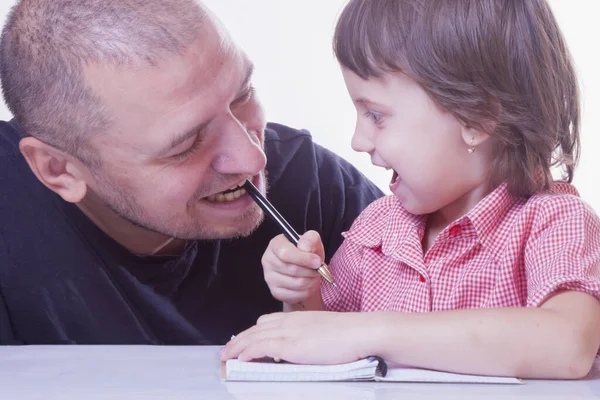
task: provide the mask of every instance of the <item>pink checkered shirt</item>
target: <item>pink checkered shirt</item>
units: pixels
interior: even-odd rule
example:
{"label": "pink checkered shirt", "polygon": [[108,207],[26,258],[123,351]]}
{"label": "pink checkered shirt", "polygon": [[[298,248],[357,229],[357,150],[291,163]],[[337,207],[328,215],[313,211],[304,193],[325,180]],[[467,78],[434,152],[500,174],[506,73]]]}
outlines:
{"label": "pink checkered shirt", "polygon": [[425,312],[458,309],[525,306],[538,307],[557,290],[570,290],[586,292],[600,299],[600,220],[593,210],[580,199],[574,187],[565,183],[554,183],[551,193],[534,196],[527,200],[514,199],[503,184],[481,201],[475,208],[442,231],[424,257],[421,243],[425,230],[427,216],[416,216],[408,213],[394,196],[385,197],[371,204],[356,220],[349,231],[344,234],[345,240],[329,265],[339,290],[326,283],[321,287],[326,309],[338,311],[380,311]]}

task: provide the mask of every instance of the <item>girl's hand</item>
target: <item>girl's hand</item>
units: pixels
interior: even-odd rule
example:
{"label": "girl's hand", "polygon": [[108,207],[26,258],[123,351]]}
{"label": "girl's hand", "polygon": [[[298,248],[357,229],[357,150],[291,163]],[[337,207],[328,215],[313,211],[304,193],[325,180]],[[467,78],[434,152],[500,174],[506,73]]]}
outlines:
{"label": "girl's hand", "polygon": [[369,356],[369,343],[373,341],[371,329],[377,325],[370,321],[371,313],[342,313],[305,311],[303,312],[279,313],[262,316],[254,326],[238,335],[227,344],[221,355],[223,361],[235,358],[245,361],[267,357],[284,360],[289,362],[303,364],[336,364],[355,361]]}
{"label": "girl's hand", "polygon": [[263,256],[262,261],[265,279],[273,296],[278,300],[291,305],[307,301],[313,304],[320,304],[320,274],[316,271],[320,266],[324,257],[324,249],[318,233],[314,231],[309,231],[301,236],[297,247],[282,235],[275,237],[270,243]]}

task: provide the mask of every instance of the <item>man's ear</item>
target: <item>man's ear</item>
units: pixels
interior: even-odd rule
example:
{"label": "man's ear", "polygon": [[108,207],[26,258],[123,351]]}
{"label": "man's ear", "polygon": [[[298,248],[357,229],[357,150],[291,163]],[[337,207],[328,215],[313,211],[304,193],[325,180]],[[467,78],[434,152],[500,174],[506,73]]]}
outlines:
{"label": "man's ear", "polygon": [[40,182],[63,198],[66,201],[72,203],[78,203],[84,198],[87,192],[87,184],[84,178],[84,165],[74,157],[33,137],[25,137],[20,142],[19,147],[29,166]]}

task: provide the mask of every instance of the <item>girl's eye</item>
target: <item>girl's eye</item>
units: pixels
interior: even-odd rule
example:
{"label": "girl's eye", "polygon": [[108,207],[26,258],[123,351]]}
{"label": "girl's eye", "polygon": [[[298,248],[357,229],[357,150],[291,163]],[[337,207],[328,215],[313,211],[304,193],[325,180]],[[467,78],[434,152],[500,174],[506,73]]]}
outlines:
{"label": "girl's eye", "polygon": [[365,113],[365,117],[369,118],[373,122],[376,124],[380,123],[383,118],[383,116],[382,114],[371,111],[369,111]]}

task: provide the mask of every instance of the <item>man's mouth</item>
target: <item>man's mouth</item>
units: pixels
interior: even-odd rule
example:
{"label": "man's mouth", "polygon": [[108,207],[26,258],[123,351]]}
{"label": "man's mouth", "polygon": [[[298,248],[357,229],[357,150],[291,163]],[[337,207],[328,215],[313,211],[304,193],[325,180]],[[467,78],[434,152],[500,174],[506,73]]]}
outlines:
{"label": "man's mouth", "polygon": [[208,196],[203,199],[210,202],[220,203],[231,202],[236,200],[243,196],[247,192],[239,185],[229,189],[225,191]]}

